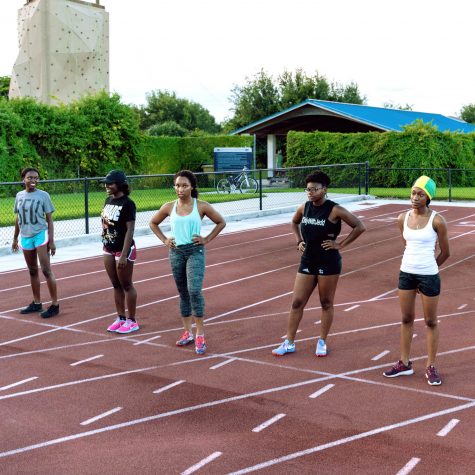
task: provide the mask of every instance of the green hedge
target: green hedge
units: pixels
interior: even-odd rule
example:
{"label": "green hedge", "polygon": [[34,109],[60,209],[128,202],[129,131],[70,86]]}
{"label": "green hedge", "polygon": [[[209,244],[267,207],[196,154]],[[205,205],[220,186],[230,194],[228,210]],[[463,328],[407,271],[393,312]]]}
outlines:
{"label": "green hedge", "polygon": [[215,147],[251,147],[254,139],[250,136],[219,136],[179,137],[157,137],[145,136],[139,151],[143,165],[142,174],[174,173],[181,169],[189,169],[193,171],[200,171],[203,164],[213,164],[213,151]]}
{"label": "green hedge", "polygon": [[[422,171],[437,168],[456,168],[460,169],[475,168],[475,134],[463,134],[439,131],[431,125],[418,122],[405,128],[403,132],[385,132],[353,133],[349,134],[322,132],[307,133],[301,132],[289,132],[287,139],[287,158],[286,167],[311,166],[364,162],[369,162],[370,167],[386,169],[372,174],[372,185],[391,186],[404,186]],[[470,176],[463,173],[456,173],[454,185],[465,186],[474,185],[470,181]],[[444,183],[447,181],[447,173],[443,171],[432,171],[431,175],[436,181]],[[411,176],[404,170],[395,170],[398,168],[417,168]]]}

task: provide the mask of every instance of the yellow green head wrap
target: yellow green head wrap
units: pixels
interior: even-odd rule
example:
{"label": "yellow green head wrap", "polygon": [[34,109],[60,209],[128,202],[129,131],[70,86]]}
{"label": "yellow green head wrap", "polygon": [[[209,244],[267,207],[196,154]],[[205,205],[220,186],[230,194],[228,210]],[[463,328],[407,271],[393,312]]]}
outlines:
{"label": "yellow green head wrap", "polygon": [[426,176],[423,175],[418,178],[413,185],[413,187],[417,187],[425,191],[429,198],[430,199],[432,200],[436,193],[436,185],[434,181],[430,177]]}

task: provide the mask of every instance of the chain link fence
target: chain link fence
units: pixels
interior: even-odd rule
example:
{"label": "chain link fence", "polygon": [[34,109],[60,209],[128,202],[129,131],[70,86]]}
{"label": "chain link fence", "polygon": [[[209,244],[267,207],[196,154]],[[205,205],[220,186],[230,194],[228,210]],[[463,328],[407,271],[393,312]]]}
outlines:
{"label": "chain link fence", "polygon": [[[434,178],[438,185],[436,200],[475,200],[475,191],[472,185],[475,180],[475,169],[392,169],[370,168],[367,163],[348,164],[245,171],[196,173],[200,198],[213,204],[223,216],[240,215],[260,211],[295,207],[306,200],[305,187],[305,176],[318,169],[326,172],[331,178],[329,198],[351,195],[374,195],[378,197],[392,197],[408,199],[408,189],[417,177],[424,173]],[[47,180],[40,182],[39,187],[49,193],[56,209],[54,216],[56,238],[101,233],[100,215],[106,196],[104,185],[98,182],[102,177],[59,180]],[[152,216],[164,203],[176,199],[173,183],[174,174],[164,175],[128,176],[132,198],[138,208],[136,227],[147,227]],[[15,217],[13,210],[16,193],[21,190],[22,182],[0,183],[0,246],[11,245]],[[222,182],[228,183],[227,188]]]}

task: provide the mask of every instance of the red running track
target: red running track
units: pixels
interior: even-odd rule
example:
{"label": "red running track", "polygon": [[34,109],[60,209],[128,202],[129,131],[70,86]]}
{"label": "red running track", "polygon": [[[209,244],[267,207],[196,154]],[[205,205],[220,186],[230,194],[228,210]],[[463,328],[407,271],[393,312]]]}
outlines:
{"label": "red running track", "polygon": [[173,344],[181,333],[177,295],[164,246],[141,250],[134,274],[138,295],[140,332],[125,337],[104,331],[114,315],[112,292],[99,256],[54,265],[61,296],[61,316],[44,322],[36,315],[21,316],[17,310],[31,298],[26,270],[1,274],[0,407],[0,473],[5,474],[31,473],[66,474],[245,473],[352,474],[441,473],[474,474],[475,470],[475,340],[474,262],[475,258],[475,208],[437,206],[448,222],[452,255],[441,271],[443,290],[439,306],[440,338],[438,365],[444,381],[441,387],[429,387],[424,377],[425,330],[419,306],[412,352],[415,375],[388,380],[381,375],[398,357],[400,315],[396,291],[398,270],[403,249],[395,219],[405,205],[383,205],[359,212],[368,229],[343,255],[343,273],[337,290],[335,320],[328,342],[330,356],[318,359],[313,354],[321,316],[317,296],[311,298],[297,335],[297,353],[276,359],[271,352],[284,335],[298,257],[289,224],[221,235],[208,246],[205,285],[208,352],[203,358],[195,355],[192,347],[178,348]]}

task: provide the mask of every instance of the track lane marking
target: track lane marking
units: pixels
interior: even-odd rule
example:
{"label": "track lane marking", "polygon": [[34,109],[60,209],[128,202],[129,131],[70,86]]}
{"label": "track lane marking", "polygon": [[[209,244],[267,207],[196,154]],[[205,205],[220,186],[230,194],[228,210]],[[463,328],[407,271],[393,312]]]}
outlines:
{"label": "track lane marking", "polygon": [[449,423],[440,430],[436,435],[440,437],[445,437],[460,421],[459,419],[452,419]]}
{"label": "track lane marking", "polygon": [[98,415],[86,420],[82,422],[79,424],[85,426],[97,421],[106,417],[122,410],[124,408],[120,407],[117,407]]}
{"label": "track lane marking", "polygon": [[31,381],[38,379],[38,378],[36,375],[35,377],[31,377],[5,386],[1,387],[0,386],[0,391],[2,391],[10,389],[14,387],[21,386],[19,385],[25,384]]}
{"label": "track lane marking", "polygon": [[237,358],[230,358],[223,361],[209,368],[210,370],[214,370],[226,365],[233,362],[237,360]]}
{"label": "track lane marking", "polygon": [[222,455],[222,452],[216,451],[210,455],[199,462],[190,467],[180,474],[183,475],[190,475],[195,472],[199,470],[203,467]]}
{"label": "track lane marking", "polygon": [[286,416],[286,414],[282,413],[280,413],[269,419],[258,426],[252,429],[252,432],[258,433],[275,423]]}
{"label": "track lane marking", "polygon": [[185,380],[180,380],[173,383],[167,385],[158,389],[153,391],[153,394],[158,394],[168,390],[181,384],[185,383]]}
{"label": "track lane marking", "polygon": [[75,366],[88,362],[104,357],[104,355],[102,354],[98,354],[100,355],[93,356],[89,358],[71,363],[70,366]]}
{"label": "track lane marking", "polygon": [[416,466],[421,460],[420,458],[413,457],[401,470],[398,471],[396,475],[406,475],[410,473]]}
{"label": "track lane marking", "polygon": [[329,390],[335,386],[335,384],[328,384],[315,392],[309,395],[308,397],[313,399],[318,397]]}
{"label": "track lane marking", "polygon": [[384,351],[371,358],[372,361],[376,361],[380,359],[390,353],[390,351],[388,350],[384,350]]}

